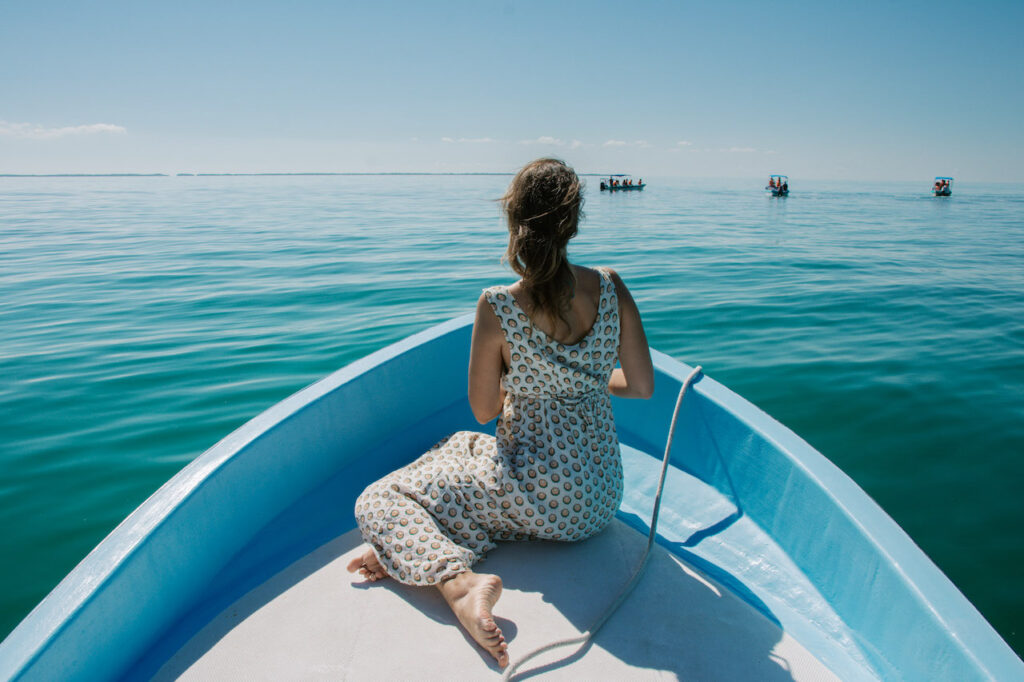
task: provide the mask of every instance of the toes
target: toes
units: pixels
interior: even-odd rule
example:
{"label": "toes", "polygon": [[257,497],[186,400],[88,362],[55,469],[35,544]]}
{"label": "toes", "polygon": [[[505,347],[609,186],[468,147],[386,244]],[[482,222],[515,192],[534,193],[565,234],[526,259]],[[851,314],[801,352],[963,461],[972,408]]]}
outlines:
{"label": "toes", "polygon": [[363,565],[358,568],[360,576],[369,581],[374,582],[386,578],[387,574],[381,567],[375,568]]}
{"label": "toes", "polygon": [[353,573],[358,572],[366,577],[368,571],[372,573],[376,573],[379,577],[383,577],[383,569],[372,549],[367,548],[361,556],[353,558],[347,565],[348,572]]}

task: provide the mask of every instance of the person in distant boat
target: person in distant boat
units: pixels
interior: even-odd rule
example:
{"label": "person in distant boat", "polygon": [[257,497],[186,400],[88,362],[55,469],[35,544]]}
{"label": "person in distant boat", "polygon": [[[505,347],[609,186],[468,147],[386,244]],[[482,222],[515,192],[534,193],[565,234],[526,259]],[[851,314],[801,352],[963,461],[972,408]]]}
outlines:
{"label": "person in distant boat", "polygon": [[638,182],[638,186],[642,186],[643,185],[643,181],[641,177]]}
{"label": "person in distant boat", "polygon": [[788,181],[782,181],[781,190],[782,192],[787,193],[788,193]]}
{"label": "person in distant boat", "polygon": [[446,437],[414,462],[370,485],[356,500],[355,515],[367,548],[347,566],[372,582],[391,576],[404,584],[437,587],[468,634],[503,667],[508,663],[507,643],[492,614],[503,587],[500,576],[473,572],[472,568],[497,542],[519,540],[579,541],[600,532],[612,521],[623,496],[623,472],[609,396],[649,399],[654,387],[653,367],[640,315],[626,285],[613,269],[578,266],[567,259],[567,244],[577,233],[583,200],[582,185],[574,170],[558,159],[541,158],[520,169],[501,200],[509,230],[507,261],[521,279],[511,285],[486,288],[477,303],[469,357],[468,398],[475,417],[482,425],[497,417],[496,435],[464,431]]}

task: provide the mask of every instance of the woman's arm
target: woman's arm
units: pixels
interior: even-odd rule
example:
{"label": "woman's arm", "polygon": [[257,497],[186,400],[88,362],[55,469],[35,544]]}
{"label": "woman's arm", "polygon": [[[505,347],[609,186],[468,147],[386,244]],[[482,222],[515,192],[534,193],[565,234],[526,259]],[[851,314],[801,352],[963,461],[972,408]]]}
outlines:
{"label": "woman's arm", "polygon": [[501,413],[505,396],[505,391],[500,380],[506,368],[502,353],[505,340],[500,323],[485,296],[481,295],[478,301],[472,336],[469,367],[468,395],[471,408],[476,419],[482,424],[492,420]]}
{"label": "woman's arm", "polygon": [[620,337],[619,359],[620,367],[613,370],[609,382],[609,389],[612,394],[619,397],[648,399],[652,395],[654,387],[654,373],[647,341],[638,309],[626,286],[616,272],[609,271],[615,285],[619,303]]}

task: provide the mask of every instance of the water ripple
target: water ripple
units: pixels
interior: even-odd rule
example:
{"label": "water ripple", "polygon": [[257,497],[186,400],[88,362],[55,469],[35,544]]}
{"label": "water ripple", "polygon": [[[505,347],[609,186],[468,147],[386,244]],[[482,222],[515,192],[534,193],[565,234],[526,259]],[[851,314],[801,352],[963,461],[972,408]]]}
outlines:
{"label": "water ripple", "polygon": [[[482,287],[514,279],[500,263],[506,236],[496,203],[508,178],[496,177],[4,178],[0,191],[0,520],[11,561],[0,566],[0,636],[7,631],[126,514],[191,459],[258,412],[350,361],[455,314],[471,311]],[[1024,192],[1014,187],[960,185],[951,200],[935,200],[918,186],[807,184],[784,200],[768,199],[751,182],[651,180],[645,193],[587,194],[587,219],[571,249],[574,260],[618,268],[641,307],[652,345],[706,370],[799,433],[850,474],[900,523],[1018,650],[1024,650],[1015,622],[1024,605],[1024,594],[1002,587],[1015,582],[1024,549],[1015,539],[1024,518],[1016,488],[1024,466]]]}

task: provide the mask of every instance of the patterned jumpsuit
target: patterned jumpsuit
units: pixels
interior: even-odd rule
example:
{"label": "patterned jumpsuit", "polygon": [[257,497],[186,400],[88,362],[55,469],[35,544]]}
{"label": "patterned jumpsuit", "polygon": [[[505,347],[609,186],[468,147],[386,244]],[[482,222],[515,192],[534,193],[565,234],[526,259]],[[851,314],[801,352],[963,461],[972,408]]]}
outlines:
{"label": "patterned jumpsuit", "polygon": [[551,339],[534,327],[505,286],[493,287],[483,292],[503,327],[512,362],[502,381],[507,393],[494,436],[464,430],[447,437],[413,462],[370,485],[359,497],[354,510],[363,537],[374,549],[387,574],[405,584],[431,586],[469,569],[500,541],[535,539],[577,541],[600,532],[612,519],[622,500],[622,466],[608,390],[609,377],[618,360],[619,322],[617,296],[609,272],[599,269],[602,281],[598,315],[592,328],[580,342],[571,346]]}

